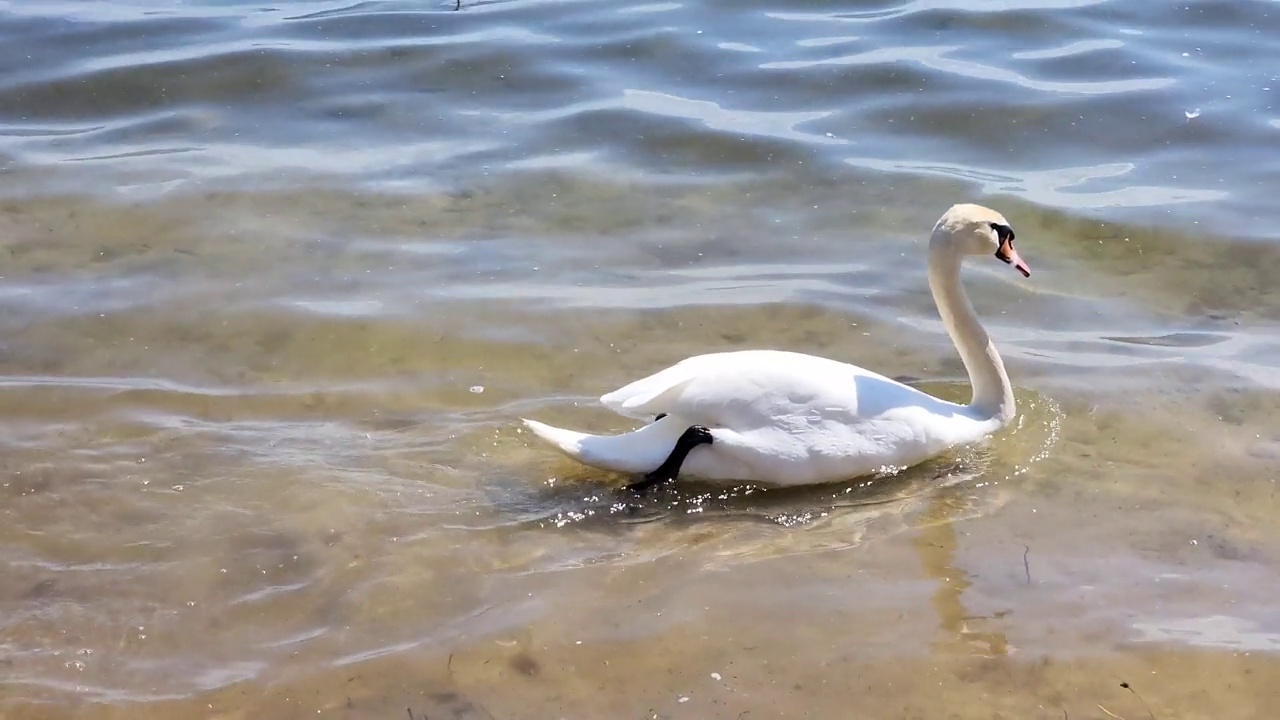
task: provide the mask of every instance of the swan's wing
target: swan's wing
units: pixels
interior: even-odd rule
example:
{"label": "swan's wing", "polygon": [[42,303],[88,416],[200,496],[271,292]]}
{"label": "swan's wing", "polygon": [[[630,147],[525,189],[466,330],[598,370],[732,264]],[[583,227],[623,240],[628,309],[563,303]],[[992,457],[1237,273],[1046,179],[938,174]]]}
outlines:
{"label": "swan's wing", "polygon": [[652,416],[669,410],[654,410],[653,407],[667,407],[666,398],[678,395],[681,389],[698,376],[700,368],[707,365],[715,365],[714,361],[708,362],[715,355],[704,355],[686,359],[657,373],[633,382],[600,398],[602,404],[620,414],[626,416],[652,420]]}
{"label": "swan's wing", "polygon": [[[623,415],[649,419],[662,412],[712,426],[741,427],[772,423],[789,416],[820,414],[829,419],[855,419],[862,413],[875,414],[878,408],[900,404],[917,391],[858,367],[808,355],[776,351],[745,351],[695,356],[601,397],[602,404]],[[859,398],[860,388],[871,397]]]}

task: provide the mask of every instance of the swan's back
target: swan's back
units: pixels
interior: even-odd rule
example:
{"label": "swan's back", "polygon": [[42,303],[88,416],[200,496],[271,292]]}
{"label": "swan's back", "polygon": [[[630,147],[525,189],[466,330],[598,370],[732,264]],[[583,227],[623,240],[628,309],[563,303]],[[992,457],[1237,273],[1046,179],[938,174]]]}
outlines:
{"label": "swan's back", "polygon": [[650,418],[660,413],[676,414],[692,422],[731,427],[787,422],[792,416],[842,422],[879,416],[889,411],[912,408],[950,416],[963,409],[861,367],[824,358],[789,351],[751,350],[708,354],[693,357],[601,397],[602,404],[627,416]]}

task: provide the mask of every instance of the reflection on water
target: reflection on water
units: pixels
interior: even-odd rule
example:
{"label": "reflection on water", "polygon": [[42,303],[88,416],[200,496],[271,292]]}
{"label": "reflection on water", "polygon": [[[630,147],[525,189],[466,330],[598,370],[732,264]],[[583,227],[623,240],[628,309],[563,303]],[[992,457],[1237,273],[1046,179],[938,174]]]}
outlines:
{"label": "reflection on water", "polygon": [[[1274,7],[1242,1],[1166,6],[1131,1],[723,3],[398,2],[0,2],[0,718],[461,717],[1093,717],[1266,717],[1280,699],[1275,637],[1280,323],[1274,207]],[[597,406],[598,395],[693,353],[772,346],[851,360],[957,400],[968,396],[963,369],[936,317],[923,262],[930,225],[947,205],[964,199],[995,205],[1012,221],[1035,276],[1025,281],[990,260],[969,265],[965,284],[1015,378],[1020,412],[1015,425],[992,441],[895,475],[790,491],[678,485],[642,501],[617,492],[626,479],[585,470],[531,442],[515,419],[527,414],[611,433],[629,424]]]}
{"label": "reflection on water", "polygon": [[1280,651],[1280,633],[1260,630],[1253,623],[1228,616],[1213,616],[1154,622],[1135,623],[1134,628],[1142,634],[1141,639],[1147,641],[1184,643],[1203,646],[1228,648],[1234,650],[1269,652]]}
{"label": "reflection on water", "polygon": [[1130,163],[1092,167],[1072,167],[1013,173],[971,166],[947,166],[936,163],[905,160],[882,160],[871,158],[850,158],[846,161],[855,166],[888,172],[921,175],[931,174],[960,179],[973,183],[988,195],[1019,194],[1036,203],[1079,210],[1160,207],[1184,203],[1196,203],[1226,199],[1226,191],[1136,185],[1105,181],[1118,178],[1122,181],[1137,168]]}

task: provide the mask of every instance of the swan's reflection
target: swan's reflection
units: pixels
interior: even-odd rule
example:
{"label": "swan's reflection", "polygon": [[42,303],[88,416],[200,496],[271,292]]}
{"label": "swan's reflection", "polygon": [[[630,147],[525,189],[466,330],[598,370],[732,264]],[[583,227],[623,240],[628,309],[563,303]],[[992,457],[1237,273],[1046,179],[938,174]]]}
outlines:
{"label": "swan's reflection", "polygon": [[936,495],[931,498],[920,519],[918,532],[913,534],[911,542],[919,556],[925,573],[939,582],[932,601],[939,620],[941,632],[938,638],[932,645],[935,650],[994,656],[1009,655],[1011,650],[1004,632],[986,631],[976,628],[1005,616],[1005,611],[989,616],[968,615],[963,604],[963,593],[973,585],[968,574],[956,564],[957,538],[954,523],[956,508],[944,495]]}

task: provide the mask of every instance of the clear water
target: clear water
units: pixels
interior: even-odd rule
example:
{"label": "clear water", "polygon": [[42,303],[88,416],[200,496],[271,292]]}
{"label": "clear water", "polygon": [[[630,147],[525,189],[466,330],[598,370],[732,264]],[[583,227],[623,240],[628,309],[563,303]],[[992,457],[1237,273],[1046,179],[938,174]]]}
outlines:
{"label": "clear water", "polygon": [[[462,2],[71,2],[0,2],[0,357],[0,718],[494,717],[1101,717],[1262,718],[1279,699],[1280,567],[1280,241],[1276,203],[1280,6],[1249,0],[1168,5],[1127,0],[847,2]],[[1019,421],[991,444],[894,476],[788,492],[684,486],[638,507],[618,506],[618,478],[578,468],[519,432],[520,415],[604,432],[629,426],[593,404],[599,394],[692,353],[739,347],[781,347],[843,358],[963,399],[964,373],[936,318],[922,266],[925,238],[937,215],[958,200],[987,203],[1009,216],[1034,275],[1025,281],[998,263],[974,264],[966,283],[1018,386]]]}

